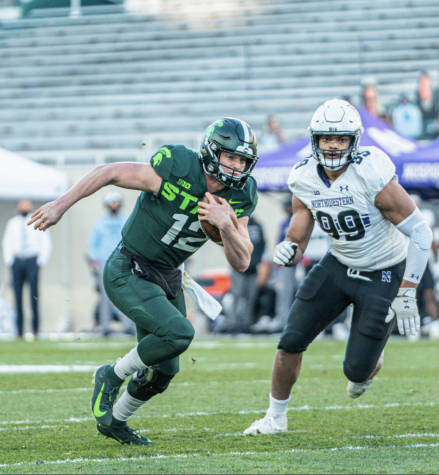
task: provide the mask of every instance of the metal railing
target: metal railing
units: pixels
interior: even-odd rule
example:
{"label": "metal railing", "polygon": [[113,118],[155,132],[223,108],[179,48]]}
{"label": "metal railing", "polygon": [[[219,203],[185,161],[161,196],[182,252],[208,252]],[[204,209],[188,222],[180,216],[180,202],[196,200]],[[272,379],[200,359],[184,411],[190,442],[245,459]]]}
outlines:
{"label": "metal railing", "polygon": [[202,134],[180,133],[166,133],[158,134],[148,134],[140,148],[108,149],[65,150],[56,150],[28,152],[22,153],[27,157],[32,159],[40,163],[57,167],[74,166],[96,166],[104,164],[125,161],[148,162],[151,156],[162,146],[168,144],[182,144],[195,151],[199,149]]}

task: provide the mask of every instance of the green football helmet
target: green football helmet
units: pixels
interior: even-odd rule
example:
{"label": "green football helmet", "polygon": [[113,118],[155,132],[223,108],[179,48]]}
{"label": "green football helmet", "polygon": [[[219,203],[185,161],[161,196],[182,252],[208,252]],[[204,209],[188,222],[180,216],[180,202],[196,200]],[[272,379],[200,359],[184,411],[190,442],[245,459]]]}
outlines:
{"label": "green football helmet", "polygon": [[[257,152],[257,143],[255,135],[250,126],[242,120],[228,117],[219,120],[210,125],[206,130],[201,141],[200,156],[205,172],[216,179],[221,183],[233,189],[239,190],[243,189],[258,159]],[[228,152],[240,156],[245,157],[246,163],[244,171],[220,164],[220,155],[222,151]]]}

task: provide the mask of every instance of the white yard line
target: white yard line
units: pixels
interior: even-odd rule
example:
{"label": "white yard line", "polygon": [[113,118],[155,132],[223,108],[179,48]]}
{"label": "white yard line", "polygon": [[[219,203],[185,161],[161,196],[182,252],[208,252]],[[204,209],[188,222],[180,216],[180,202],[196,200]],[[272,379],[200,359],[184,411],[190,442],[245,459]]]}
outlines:
{"label": "white yard line", "polygon": [[[0,374],[36,373],[40,374],[43,373],[70,373],[93,372],[100,366],[90,365],[29,365],[0,365]],[[230,370],[248,368],[253,368],[257,366],[257,364],[248,362],[249,363],[227,363],[207,364],[204,366],[198,365],[197,370],[212,372],[220,370]]]}
{"label": "white yard line", "polygon": [[[288,411],[334,411],[375,409],[409,407],[435,407],[439,405],[438,401],[434,402],[418,403],[394,403],[379,405],[360,405],[332,406],[307,406],[309,405],[288,408]],[[164,418],[181,417],[197,417],[221,415],[231,415],[236,414],[240,415],[259,414],[263,414],[267,411],[266,410],[240,411],[236,412],[230,411],[210,411],[200,412],[178,413],[168,413],[162,414],[158,417]],[[16,421],[8,420],[0,421],[0,425],[42,424],[53,423],[80,423],[95,420],[91,417],[80,418],[70,417],[71,418],[36,420],[32,421],[28,419]],[[145,419],[155,418],[158,416],[145,414],[144,415],[134,416],[134,418]]]}
{"label": "white yard line", "polygon": [[94,372],[97,368],[97,366],[85,365],[0,365],[0,374],[6,374],[29,373],[67,373],[90,372]]}
{"label": "white yard line", "polygon": [[93,392],[93,387],[91,386],[87,388],[85,387],[74,388],[54,389],[31,389],[9,390],[11,391],[3,390],[0,391],[0,396],[3,395],[7,396],[12,395],[22,394],[26,395],[31,394],[38,394],[40,393],[45,394],[69,392]]}
{"label": "white yard line", "polygon": [[412,433],[408,434],[404,434],[385,436],[370,435],[362,436],[356,436],[352,438],[357,439],[366,439],[387,438],[385,439],[394,438],[430,438],[428,437],[437,438],[439,437],[439,433]]}
{"label": "white yard line", "polygon": [[59,426],[61,425],[36,425],[32,426],[17,427],[5,428],[0,428],[0,431],[17,430],[26,430],[45,429],[52,429],[69,428],[69,426],[67,425]]}
{"label": "white yard line", "polygon": [[[54,393],[71,392],[89,392],[93,390],[93,386],[88,387],[69,388],[55,389],[50,388],[44,389],[28,389],[6,390],[0,390],[0,396],[18,395]],[[172,388],[177,387],[220,386],[224,385],[224,381],[194,382],[173,382],[170,383]],[[412,381],[415,380],[423,380],[426,378],[418,377],[411,377],[377,376],[375,381],[388,380],[408,380]],[[311,382],[315,381],[317,382],[340,381],[340,377],[328,378],[302,377],[298,383],[300,386],[300,382]],[[240,384],[247,386],[253,384],[257,385],[260,384],[270,384],[271,380],[267,379],[265,380],[245,380],[233,381],[234,386]]]}
{"label": "white yard line", "polygon": [[412,444],[414,445],[392,446],[373,446],[369,447],[363,446],[354,446],[336,447],[328,449],[294,449],[286,451],[260,452],[251,451],[243,452],[233,452],[205,454],[193,453],[195,454],[156,455],[135,457],[123,458],[98,458],[90,459],[81,457],[74,459],[70,459],[50,461],[21,462],[10,464],[0,464],[0,468],[5,468],[23,466],[48,465],[60,465],[82,463],[105,463],[110,462],[114,465],[117,462],[130,462],[149,461],[169,459],[188,459],[204,457],[208,457],[211,459],[215,457],[239,457],[252,455],[260,457],[262,455],[271,456],[276,455],[300,453],[327,453],[343,451],[355,451],[408,449],[429,448],[434,448],[439,447],[439,444]]}
{"label": "white yard line", "polygon": [[[0,365],[0,374],[11,374],[34,373],[42,374],[55,373],[71,373],[94,372],[101,364],[84,364],[80,362],[78,364],[62,365],[49,365],[45,364],[35,365],[24,364],[20,365],[12,365],[4,364]],[[236,370],[254,368],[260,366],[255,362],[233,363],[219,363],[209,362],[209,359],[205,357],[200,357],[195,360],[194,364],[190,365],[186,370],[193,369],[199,371],[214,372],[224,370]],[[318,370],[341,369],[341,364],[331,364],[324,363],[320,364],[308,364],[307,368]],[[387,364],[385,368],[390,369],[400,368],[399,366]],[[409,367],[405,365],[404,369],[420,369],[416,366]],[[301,378],[301,380],[306,379],[312,378]],[[430,369],[435,367],[430,365]],[[385,375],[382,379],[386,379]]]}

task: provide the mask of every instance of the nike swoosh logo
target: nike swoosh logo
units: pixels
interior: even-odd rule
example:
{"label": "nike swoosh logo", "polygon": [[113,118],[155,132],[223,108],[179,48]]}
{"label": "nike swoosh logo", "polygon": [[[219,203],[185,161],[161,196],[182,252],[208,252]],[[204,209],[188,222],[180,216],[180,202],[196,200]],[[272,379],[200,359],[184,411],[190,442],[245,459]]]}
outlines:
{"label": "nike swoosh logo", "polygon": [[239,204],[243,202],[239,201],[232,201],[230,198],[229,203],[230,204]]}
{"label": "nike swoosh logo", "polygon": [[102,397],[102,393],[104,389],[105,385],[105,383],[103,383],[102,387],[99,394],[97,398],[94,406],[93,411],[95,417],[100,417],[104,416],[107,412],[108,411],[102,412],[100,409],[100,402]]}
{"label": "nike swoosh logo", "polygon": [[[112,432],[111,434],[121,443],[123,444],[123,441]],[[132,444],[131,442],[130,445]]]}

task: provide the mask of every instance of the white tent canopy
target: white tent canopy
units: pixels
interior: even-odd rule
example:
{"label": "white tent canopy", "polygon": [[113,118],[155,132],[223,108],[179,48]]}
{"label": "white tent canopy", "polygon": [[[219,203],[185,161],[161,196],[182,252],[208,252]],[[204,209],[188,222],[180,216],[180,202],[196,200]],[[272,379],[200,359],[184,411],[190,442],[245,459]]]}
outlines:
{"label": "white tent canopy", "polygon": [[7,150],[0,148],[0,199],[6,199],[10,200],[19,199],[29,199],[42,201],[55,199],[62,195],[68,188],[68,178],[67,174],[51,167],[40,164]]}

